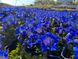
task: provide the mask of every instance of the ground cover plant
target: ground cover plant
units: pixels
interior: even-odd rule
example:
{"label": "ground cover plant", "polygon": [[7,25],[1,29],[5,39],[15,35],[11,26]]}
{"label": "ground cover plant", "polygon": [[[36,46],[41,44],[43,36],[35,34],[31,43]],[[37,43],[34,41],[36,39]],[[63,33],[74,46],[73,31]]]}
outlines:
{"label": "ground cover plant", "polygon": [[50,10],[35,8],[22,8],[16,7],[14,8],[1,8],[0,11],[0,50],[4,50],[8,49],[9,51],[9,56],[7,55],[10,59],[21,59],[19,58],[26,59],[62,59],[66,58],[73,59],[77,59],[78,57],[78,12],[76,11],[62,11],[54,10]]}

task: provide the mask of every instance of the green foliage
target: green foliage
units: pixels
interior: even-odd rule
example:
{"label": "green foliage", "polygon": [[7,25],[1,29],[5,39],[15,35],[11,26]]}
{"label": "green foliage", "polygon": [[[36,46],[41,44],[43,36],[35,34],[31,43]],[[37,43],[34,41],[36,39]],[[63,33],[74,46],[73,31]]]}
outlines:
{"label": "green foliage", "polygon": [[53,35],[56,28],[54,28],[56,27],[52,28],[51,33],[53,33]]}
{"label": "green foliage", "polygon": [[72,54],[71,59],[74,59],[74,55],[73,56]]}
{"label": "green foliage", "polygon": [[78,2],[75,2],[77,3],[73,3],[76,5],[78,5]]}
{"label": "green foliage", "polygon": [[19,58],[26,59],[42,59],[43,58],[42,55],[37,56],[33,56],[24,51],[22,51],[21,46],[22,45],[18,44],[17,48],[9,53],[9,59],[21,59]]}
{"label": "green foliage", "polygon": [[0,32],[2,30],[2,26],[0,26]]}
{"label": "green foliage", "polygon": [[74,55],[73,49],[73,45],[71,44],[69,44],[68,48],[69,46],[68,51],[69,49],[70,53],[71,56]]}
{"label": "green foliage", "polygon": [[8,30],[4,30],[6,31],[1,34],[5,35],[5,40],[3,40],[4,44],[4,46],[10,45],[8,44],[11,43],[12,40],[15,39],[16,39],[15,34],[15,27],[10,25],[9,25],[7,29]]}
{"label": "green foliage", "polygon": [[9,58],[12,59],[21,59],[19,57],[21,53],[21,47],[19,43],[17,47],[17,48],[9,53]]}

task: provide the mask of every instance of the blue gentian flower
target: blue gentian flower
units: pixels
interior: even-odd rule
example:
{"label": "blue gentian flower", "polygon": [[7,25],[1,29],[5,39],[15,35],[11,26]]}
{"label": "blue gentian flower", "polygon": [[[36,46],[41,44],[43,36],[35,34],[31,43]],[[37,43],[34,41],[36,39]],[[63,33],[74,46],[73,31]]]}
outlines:
{"label": "blue gentian flower", "polygon": [[22,27],[17,27],[15,30],[16,35],[20,35],[21,34],[26,30],[24,26],[20,26]]}
{"label": "blue gentian flower", "polygon": [[46,34],[42,36],[38,39],[37,38],[36,43],[40,43],[42,52],[48,51],[46,50],[48,49],[53,50],[57,50],[57,46],[56,46],[59,41],[60,38],[54,35],[49,32],[46,33]]}
{"label": "blue gentian flower", "polygon": [[27,44],[31,47],[33,47],[34,44],[36,44],[36,40],[40,37],[39,36],[38,34],[35,34],[31,35],[27,41]]}
{"label": "blue gentian flower", "polygon": [[19,23],[18,22],[17,18],[12,15],[10,15],[2,19],[2,22],[5,23],[6,23],[10,25],[15,24]]}
{"label": "blue gentian flower", "polygon": [[74,53],[74,59],[77,59],[78,57],[78,47],[73,47]]}

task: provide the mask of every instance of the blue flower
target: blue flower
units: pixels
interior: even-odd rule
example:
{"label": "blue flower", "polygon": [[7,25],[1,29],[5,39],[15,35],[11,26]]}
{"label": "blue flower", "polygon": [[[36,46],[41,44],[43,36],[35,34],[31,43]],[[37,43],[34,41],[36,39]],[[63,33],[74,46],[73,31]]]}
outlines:
{"label": "blue flower", "polygon": [[[5,16],[4,15],[3,13],[0,13],[0,19],[1,19]],[[0,20],[0,21],[1,21],[2,20]]]}
{"label": "blue flower", "polygon": [[8,57],[9,50],[8,49],[4,51],[4,57]]}
{"label": "blue flower", "polygon": [[49,32],[47,32],[47,33],[39,38],[39,39],[35,42],[40,43],[42,52],[47,51],[47,49],[53,50],[57,50],[57,46],[56,46],[60,38],[54,35]]}
{"label": "blue flower", "polygon": [[3,51],[0,51],[0,55],[3,59],[4,58],[8,59],[9,58],[8,55],[9,51],[7,50]]}
{"label": "blue flower", "polygon": [[18,23],[18,22],[17,18],[12,15],[10,15],[2,19],[2,22],[5,23],[10,24],[8,25],[13,25]]}
{"label": "blue flower", "polygon": [[30,47],[34,47],[32,46],[37,43],[36,41],[39,37],[39,35],[38,34],[34,34],[32,35],[28,38],[27,43]]}
{"label": "blue flower", "polygon": [[40,34],[41,32],[42,34],[42,30],[43,31],[41,26],[35,26],[34,28],[34,32],[35,31]]}
{"label": "blue flower", "polygon": [[78,57],[78,47],[73,47],[74,53],[74,59],[77,59]]}
{"label": "blue flower", "polygon": [[0,51],[0,56],[3,56],[4,51]]}
{"label": "blue flower", "polygon": [[22,27],[17,27],[15,30],[16,35],[20,35],[21,34],[26,30],[24,26],[20,26]]}
{"label": "blue flower", "polygon": [[78,45],[78,39],[74,39],[74,44]]}

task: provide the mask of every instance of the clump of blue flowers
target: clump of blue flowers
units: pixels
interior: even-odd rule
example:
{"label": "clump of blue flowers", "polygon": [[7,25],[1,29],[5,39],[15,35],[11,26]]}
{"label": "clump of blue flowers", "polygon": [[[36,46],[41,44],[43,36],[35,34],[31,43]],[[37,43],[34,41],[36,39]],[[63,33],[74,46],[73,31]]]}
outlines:
{"label": "clump of blue flowers", "polygon": [[[21,58],[25,58],[23,59],[29,58],[26,56],[31,56],[31,58],[32,58],[36,59],[33,56],[37,57],[36,56],[44,58],[46,55],[47,59],[52,58],[50,59],[54,58],[52,59],[56,58],[57,59],[64,58],[62,59],[68,58],[73,59],[75,57],[75,59],[77,59],[78,58],[78,54],[76,52],[78,48],[77,49],[78,45],[78,12],[76,11],[62,11],[50,10],[46,10],[35,8],[22,8],[16,7],[14,8],[1,8],[0,13],[0,50],[3,50],[8,49],[9,51],[10,58],[13,59],[13,54],[14,55],[16,55],[19,57],[14,57],[14,58],[18,59]],[[72,57],[73,55],[74,57]]]}

